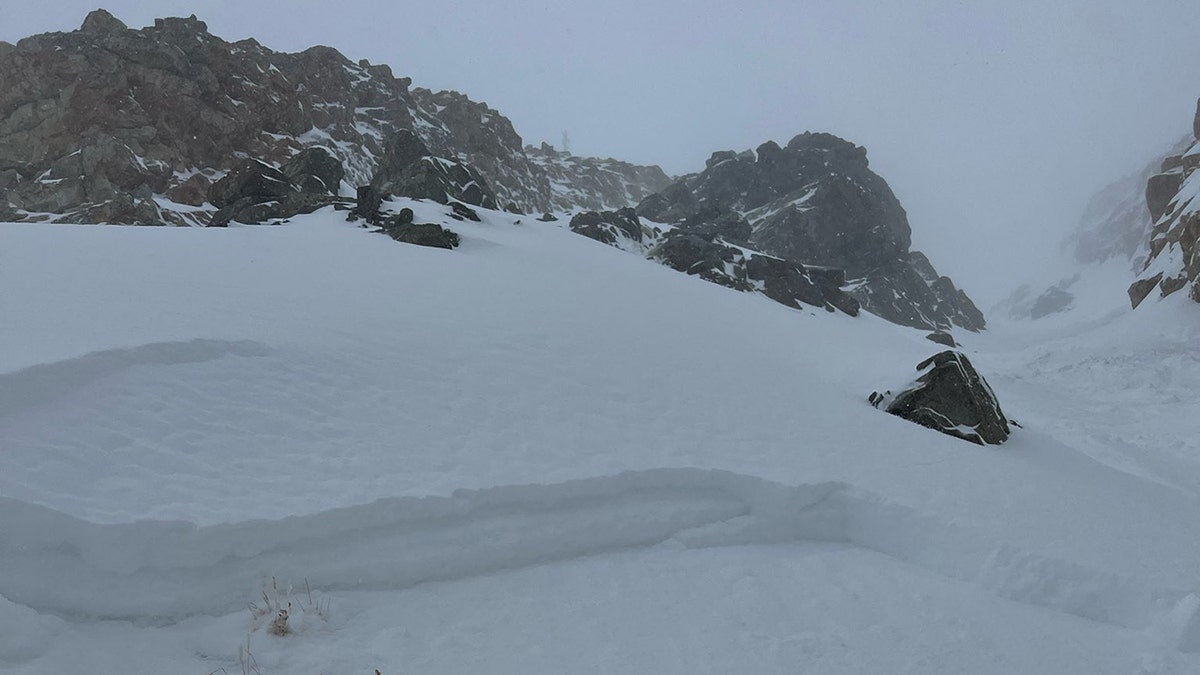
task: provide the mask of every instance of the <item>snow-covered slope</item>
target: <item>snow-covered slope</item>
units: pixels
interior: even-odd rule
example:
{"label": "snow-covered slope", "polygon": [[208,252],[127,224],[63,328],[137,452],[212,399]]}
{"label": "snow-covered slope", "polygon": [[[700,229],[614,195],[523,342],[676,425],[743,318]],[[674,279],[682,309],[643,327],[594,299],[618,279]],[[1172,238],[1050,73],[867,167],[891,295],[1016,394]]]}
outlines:
{"label": "snow-covered slope", "polygon": [[[984,449],[907,423],[868,406],[865,394],[911,380],[914,365],[939,348],[917,332],[875,318],[799,310],[703,282],[532,218],[483,210],[484,223],[455,222],[436,204],[404,201],[420,221],[442,222],[464,238],[455,252],[402,245],[322,211],[284,226],[216,229],[2,225],[0,236],[0,668],[16,673],[240,672],[285,673],[614,673],[1191,673],[1200,668],[1200,551],[1198,431],[1186,409],[1200,372],[1190,349],[1200,325],[1166,306],[1111,313],[1090,325],[1048,324],[1036,340],[1003,333],[969,336],[966,349],[1022,429],[1002,447]],[[292,601],[288,636],[270,635],[271,614],[252,615],[264,589],[271,603]]]}

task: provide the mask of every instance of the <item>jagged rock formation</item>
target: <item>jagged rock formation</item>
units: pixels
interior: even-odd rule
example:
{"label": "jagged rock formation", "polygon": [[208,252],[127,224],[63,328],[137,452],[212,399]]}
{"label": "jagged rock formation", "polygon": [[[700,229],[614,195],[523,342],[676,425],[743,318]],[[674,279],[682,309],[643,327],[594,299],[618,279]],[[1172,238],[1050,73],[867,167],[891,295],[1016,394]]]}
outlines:
{"label": "jagged rock formation", "polygon": [[1196,116],[1193,122],[1194,142],[1182,153],[1168,157],[1161,165],[1161,173],[1151,176],[1146,185],[1146,205],[1154,224],[1149,240],[1149,255],[1140,277],[1129,288],[1130,303],[1136,308],[1157,286],[1161,298],[1186,288],[1191,299],[1200,303],[1200,170],[1200,104],[1198,100]]}
{"label": "jagged rock formation", "polygon": [[298,214],[310,213],[339,201],[334,191],[328,185],[339,185],[343,171],[340,163],[322,148],[311,148],[298,154],[286,163],[280,171],[260,161],[251,159],[244,160],[208,189],[208,201],[220,209],[210,218],[209,226],[225,226],[234,221],[247,224],[257,224],[270,220],[286,219]]}
{"label": "jagged rock formation", "polygon": [[846,280],[840,269],[813,268],[727,243],[723,236],[731,232],[748,233],[749,226],[737,217],[685,220],[676,227],[664,229],[643,223],[634,209],[628,208],[617,211],[580,213],[573,217],[569,226],[572,231],[620,249],[640,254],[674,269],[738,291],[760,293],[780,303],[796,309],[813,306],[857,316],[860,303],[841,289]]}
{"label": "jagged rock formation", "polygon": [[[458,93],[410,89],[410,79],[395,77],[387,66],[352,62],[331,47],[314,47],[295,55],[272,51],[252,39],[230,43],[210,34],[205,23],[193,17],[160,19],[153,26],[133,31],[102,9],[90,14],[79,31],[38,35],[0,49],[0,219],[87,222],[196,224],[207,221],[215,209],[205,205],[206,190],[245,159],[257,159],[277,169],[306,148],[323,147],[345,168],[344,184],[328,187],[344,195],[371,181],[392,135],[404,129],[416,134],[431,155],[467,165],[484,177],[500,205],[533,213],[564,207],[564,198],[553,199],[549,160],[527,158],[520,138],[501,114]],[[594,197],[588,185],[573,186],[563,194]]]}
{"label": "jagged rock formation", "polygon": [[638,203],[647,196],[663,189],[672,181],[658,166],[641,166],[613,159],[602,159],[574,156],[567,152],[559,152],[544,142],[540,147],[526,146],[525,153],[549,177],[550,191],[549,197],[552,210],[567,210],[580,208],[592,211],[612,210]]}
{"label": "jagged rock formation", "polygon": [[593,212],[586,212],[575,215],[569,223],[569,228],[574,232],[608,245],[632,252],[644,253],[652,242],[662,236],[661,230],[648,227],[641,222],[633,208],[626,207],[617,211]]}
{"label": "jagged rock formation", "polygon": [[914,383],[896,396],[887,406],[887,412],[946,434],[982,445],[1003,443],[1011,433],[1008,422],[991,388],[962,352],[947,350],[939,353],[920,363],[916,369],[922,373]]}
{"label": "jagged rock formation", "polygon": [[434,156],[413,132],[401,129],[388,139],[378,168],[371,182],[371,187],[381,194],[431,200],[447,205],[454,200],[490,209],[497,208],[496,197],[485,179],[471,167],[461,162]]}
{"label": "jagged rock formation", "polygon": [[851,292],[865,310],[902,325],[938,330],[955,326],[974,331],[985,328],[985,319],[969,298],[946,277],[939,276],[923,254],[910,250],[911,233],[906,214],[884,180],[869,170],[865,149],[828,134],[806,133],[794,137],[785,148],[768,141],[752,152],[714,152],[701,173],[683,177],[660,192],[644,199],[637,208],[639,214],[655,222],[673,224],[694,231],[710,228],[727,244],[743,246],[810,267],[843,269]]}

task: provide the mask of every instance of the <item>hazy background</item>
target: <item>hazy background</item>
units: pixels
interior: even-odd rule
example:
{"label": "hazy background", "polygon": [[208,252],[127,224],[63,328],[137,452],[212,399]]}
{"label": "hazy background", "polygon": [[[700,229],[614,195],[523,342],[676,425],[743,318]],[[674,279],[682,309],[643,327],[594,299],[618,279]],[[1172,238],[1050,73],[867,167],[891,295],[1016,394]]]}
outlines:
{"label": "hazy background", "polygon": [[[352,58],[387,64],[420,87],[459,90],[504,112],[527,143],[559,142],[567,130],[575,153],[659,164],[670,173],[698,171],[712,150],[753,148],[768,138],[783,142],[803,130],[830,131],[867,147],[873,168],[889,182],[909,212],[916,247],[926,251],[940,271],[955,278],[985,308],[1013,287],[1075,224],[1087,198],[1106,182],[1136,170],[1190,130],[1200,85],[1200,42],[1195,1],[905,2],[834,0],[803,2],[620,0],[587,3],[469,0],[410,2],[208,0],[106,0],[105,7],[134,28],[149,24],[157,16],[196,14],[225,39],[251,37],[276,50],[297,51],[318,43],[333,46]],[[75,29],[99,0],[58,0],[42,4],[3,0],[0,40],[13,41],[33,33]]]}

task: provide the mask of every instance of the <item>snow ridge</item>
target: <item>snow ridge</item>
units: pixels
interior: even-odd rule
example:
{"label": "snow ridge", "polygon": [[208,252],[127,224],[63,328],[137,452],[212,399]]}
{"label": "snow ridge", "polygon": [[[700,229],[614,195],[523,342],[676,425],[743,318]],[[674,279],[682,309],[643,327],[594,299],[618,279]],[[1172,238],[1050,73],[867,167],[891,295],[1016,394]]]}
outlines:
{"label": "snow ridge", "polygon": [[996,596],[1114,625],[1140,629],[1170,622],[1191,624],[1198,604],[1187,590],[1157,588],[1142,582],[988,540],[845,484],[831,482],[791,486],[727,471],[667,468],[545,485],[508,486],[459,491],[448,497],[396,498],[304,516],[203,527],[160,521],[100,526],[17,500],[0,498],[0,596],[39,611],[74,619],[118,619],[153,625],[170,624],[196,615],[220,615],[238,610],[268,576],[306,580],[325,591],[402,589],[433,581],[451,581],[551,562],[661,545],[689,549],[814,541],[852,544],[958,580],[977,584]]}

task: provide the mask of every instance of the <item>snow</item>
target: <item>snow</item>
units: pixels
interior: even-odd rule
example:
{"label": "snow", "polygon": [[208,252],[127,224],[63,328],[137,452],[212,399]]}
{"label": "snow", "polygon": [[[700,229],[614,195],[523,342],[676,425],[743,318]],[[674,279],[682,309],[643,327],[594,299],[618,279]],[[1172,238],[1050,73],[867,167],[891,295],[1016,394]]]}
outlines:
{"label": "snow", "polygon": [[[1193,349],[1200,327],[1193,305],[1173,296],[1130,312],[1126,298],[1080,297],[1072,312],[1035,322],[996,323],[987,334],[957,336],[1010,415],[1024,424],[1004,446],[983,448],[918,427],[870,407],[866,394],[915,377],[914,366],[942,347],[875,317],[803,312],[689,277],[546,223],[482,209],[483,223],[454,221],[440,204],[400,200],[422,222],[441,222],[463,237],[455,252],[398,244],[325,210],[279,227],[182,228],[0,225],[0,670],[13,673],[240,672],[247,650],[262,673],[542,672],[771,673],[1194,673],[1200,666],[1200,462],[1200,427],[1193,410],[1200,365]],[[293,605],[291,635],[276,637],[245,608],[266,589]]]}

